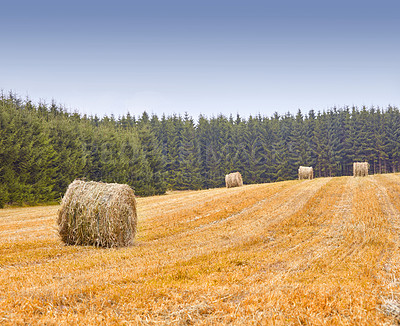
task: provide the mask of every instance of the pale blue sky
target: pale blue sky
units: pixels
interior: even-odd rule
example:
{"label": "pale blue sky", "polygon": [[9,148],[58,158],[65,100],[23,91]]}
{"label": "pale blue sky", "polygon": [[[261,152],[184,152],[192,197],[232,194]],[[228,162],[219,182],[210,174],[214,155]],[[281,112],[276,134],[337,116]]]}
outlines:
{"label": "pale blue sky", "polygon": [[200,1],[155,1],[22,1],[1,1],[0,88],[6,91],[12,90],[23,97],[28,96],[35,101],[41,99],[49,102],[53,99],[69,109],[90,114],[139,114],[145,110],[156,115],[188,112],[193,118],[202,113],[208,116],[219,114],[260,114],[270,116],[276,111],[280,113],[326,109],[334,106],[357,105],[388,107],[400,105],[400,1],[393,1],[245,1],[228,0]]}

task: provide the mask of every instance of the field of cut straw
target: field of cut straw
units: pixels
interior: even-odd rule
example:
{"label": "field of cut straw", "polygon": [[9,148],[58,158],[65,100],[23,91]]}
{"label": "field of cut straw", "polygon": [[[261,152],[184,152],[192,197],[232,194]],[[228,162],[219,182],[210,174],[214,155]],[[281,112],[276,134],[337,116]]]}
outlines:
{"label": "field of cut straw", "polygon": [[347,177],[284,182],[200,191],[173,192],[163,196],[137,199],[138,215],[138,230],[134,246],[120,249],[104,249],[92,247],[66,246],[59,239],[56,228],[57,206],[6,209],[0,210],[0,325],[279,325],[396,325],[400,320],[400,173],[359,178]]}

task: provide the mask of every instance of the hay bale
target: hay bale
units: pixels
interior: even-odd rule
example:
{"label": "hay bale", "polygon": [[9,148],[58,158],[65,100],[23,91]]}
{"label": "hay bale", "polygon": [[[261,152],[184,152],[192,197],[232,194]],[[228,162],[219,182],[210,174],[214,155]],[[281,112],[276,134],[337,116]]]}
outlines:
{"label": "hay bale", "polygon": [[128,185],[112,183],[92,182],[87,182],[79,180],[75,180],[69,186],[62,200],[58,215],[57,222],[59,229],[59,234],[63,242],[69,245],[92,245],[102,247],[119,247],[132,245],[136,232],[137,221],[136,206],[136,202],[134,192]]}
{"label": "hay bale", "polygon": [[241,174],[238,172],[233,172],[235,173],[231,173],[225,176],[226,187],[229,188],[234,187],[238,187],[243,186],[243,182]]}
{"label": "hay bale", "polygon": [[368,162],[354,162],[353,165],[353,176],[356,177],[363,177],[368,176],[369,164]]}
{"label": "hay bale", "polygon": [[305,179],[309,179],[309,180],[313,179],[313,168],[311,167],[300,166],[298,170],[298,174],[299,180]]}

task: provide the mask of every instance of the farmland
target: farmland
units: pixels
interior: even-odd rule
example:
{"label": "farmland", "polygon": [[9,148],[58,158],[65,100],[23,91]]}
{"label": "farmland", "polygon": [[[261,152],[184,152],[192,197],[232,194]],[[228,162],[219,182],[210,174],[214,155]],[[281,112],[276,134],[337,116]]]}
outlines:
{"label": "farmland", "polygon": [[357,324],[380,325],[396,323],[400,315],[400,174],[383,174],[363,178],[343,177],[249,185],[230,189],[220,188],[207,190],[171,192],[165,195],[137,199],[138,213],[138,231],[134,246],[120,249],[105,249],[77,246],[65,246],[59,239],[55,223],[58,206],[0,209],[0,323],[6,325],[24,324],[77,325],[192,325],[225,324],[242,325],[352,325]]}

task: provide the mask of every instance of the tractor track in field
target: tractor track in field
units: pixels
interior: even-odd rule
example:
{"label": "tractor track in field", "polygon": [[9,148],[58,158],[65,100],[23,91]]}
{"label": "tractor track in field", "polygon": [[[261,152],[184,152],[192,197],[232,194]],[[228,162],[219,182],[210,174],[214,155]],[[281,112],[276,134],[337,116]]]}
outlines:
{"label": "tractor track in field", "polygon": [[[192,229],[186,230],[179,233],[167,236],[159,239],[151,240],[151,242],[158,242],[168,240],[172,238],[183,237],[206,230],[213,227],[236,218],[240,218],[244,214],[248,214],[255,211],[260,208],[263,204],[269,200],[273,200],[279,196],[286,196],[288,192],[289,192],[294,188],[299,185],[293,185],[288,188],[282,191],[273,194],[263,199],[258,201],[252,205],[248,206],[241,210],[221,219],[216,220],[203,224]],[[221,208],[216,209],[220,210]]]}
{"label": "tractor track in field", "polygon": [[[375,179],[376,178],[372,179],[377,188],[379,192],[378,195],[380,198],[380,202],[383,210],[389,218],[388,219],[390,222],[393,229],[399,236],[400,238],[400,212],[396,209],[391,200],[389,196],[387,191],[387,187],[386,187],[379,182]],[[378,176],[382,181],[387,180],[387,176],[383,175]]]}
{"label": "tractor track in field", "polygon": [[[164,247],[170,253],[170,257],[179,260],[187,260],[193,257],[211,252],[215,250],[225,250],[230,247],[239,245],[249,241],[252,237],[261,235],[269,225],[278,223],[288,217],[300,210],[315,193],[328,183],[332,179],[326,178],[291,186],[257,202],[251,206],[222,219],[210,222],[194,229],[184,231],[173,235],[143,243],[143,245],[152,245],[156,244]],[[272,200],[275,201],[279,200],[283,203],[278,207],[273,205],[266,210],[264,205]],[[179,240],[180,252],[179,256],[174,255],[175,249],[170,245],[175,242]],[[259,212],[253,219],[251,213]],[[227,225],[227,223],[232,223],[232,225]],[[217,232],[218,236],[214,237]]]}
{"label": "tractor track in field", "polygon": [[[290,257],[290,263],[284,263],[285,267],[280,272],[275,274],[273,278],[270,282],[280,282],[284,279],[314,268],[317,261],[322,261],[336,251],[343,240],[343,221],[351,218],[351,208],[352,192],[350,178],[344,184],[339,186],[343,188],[343,192],[338,200],[334,202],[333,209],[321,212],[318,203],[327,195],[323,191],[319,193],[317,197],[313,198],[311,203],[311,207],[307,208],[305,214],[315,215],[318,219],[311,221],[303,220],[298,227],[292,230],[295,240],[299,241],[292,245],[287,238],[283,238],[277,246],[282,248],[279,252],[279,256],[283,257]],[[308,222],[319,226],[313,233],[308,232]],[[345,255],[349,255],[350,248],[345,248],[346,252]],[[337,261],[332,262],[336,265]]]}
{"label": "tractor track in field", "polygon": [[[216,195],[212,193],[212,190],[208,190],[211,192],[209,194],[205,194],[200,192],[188,195],[178,196],[176,194],[170,195],[178,198],[170,198],[157,204],[147,204],[142,210],[140,218],[147,218],[145,212],[154,210],[161,207],[163,215],[172,214],[180,211],[183,209],[189,209],[197,206],[200,200],[202,204],[213,201],[227,196],[226,193],[223,193]],[[174,208],[167,208],[172,207]]]}
{"label": "tractor track in field", "polygon": [[[381,293],[384,304],[390,302],[400,308],[400,280],[396,270],[400,262],[400,255],[398,252],[400,248],[400,213],[393,203],[388,193],[388,187],[394,182],[395,178],[400,186],[400,180],[398,177],[389,179],[387,175],[379,175],[376,180],[374,177],[373,182],[375,183],[378,190],[378,195],[382,209],[386,216],[390,224],[394,242],[393,249],[389,251],[390,253],[382,266],[382,272],[381,281],[385,284],[384,289]],[[384,253],[382,252],[379,262],[384,258]],[[394,293],[398,293],[395,296]]]}
{"label": "tractor track in field", "polygon": [[[364,187],[371,187],[378,189],[379,185],[374,178],[358,178],[350,177],[348,180],[346,190],[343,194],[341,202],[338,206],[336,216],[340,217],[339,222],[336,226],[331,229],[329,233],[331,236],[341,240],[333,247],[337,252],[331,256],[335,258],[328,264],[333,269],[342,264],[346,264],[346,262],[356,262],[363,256],[366,234],[369,229],[365,221],[354,219],[354,214],[353,210],[357,210],[354,201],[361,202],[368,200],[368,198],[360,199],[365,193],[356,187],[360,187],[360,182],[362,182]],[[354,238],[353,242],[346,244],[347,239]],[[383,251],[379,256],[383,258]],[[380,197],[378,193],[377,197]]]}

